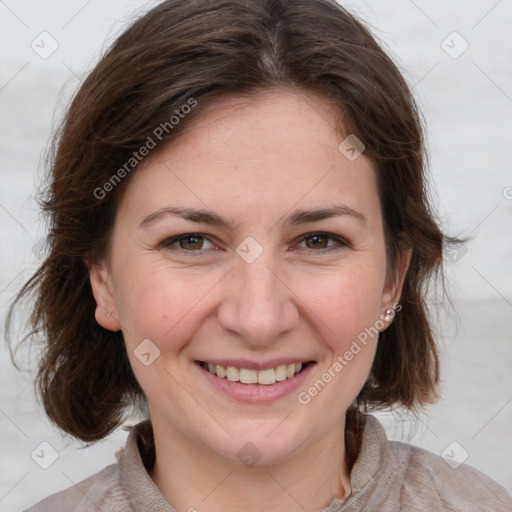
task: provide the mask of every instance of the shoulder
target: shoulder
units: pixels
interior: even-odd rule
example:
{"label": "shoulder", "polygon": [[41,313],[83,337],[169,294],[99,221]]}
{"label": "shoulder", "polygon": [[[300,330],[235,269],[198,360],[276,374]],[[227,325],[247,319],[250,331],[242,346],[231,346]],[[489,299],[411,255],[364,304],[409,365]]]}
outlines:
{"label": "shoulder", "polygon": [[120,512],[132,512],[136,508],[144,511],[145,498],[153,502],[163,501],[146,470],[146,466],[151,466],[154,462],[153,438],[151,425],[149,421],[143,421],[132,427],[126,427],[129,433],[125,446],[116,453],[117,462],[106,467],[97,473],[81,481],[69,488],[48,497],[29,508],[24,512],[99,512]]}
{"label": "shoulder", "polygon": [[120,483],[118,464],[112,464],[99,472],[83,480],[71,487],[48,497],[29,508],[24,512],[96,512],[100,510],[103,512],[110,512],[122,510],[128,512],[132,509],[127,499]]}
{"label": "shoulder", "polygon": [[396,461],[402,483],[400,490],[400,500],[403,505],[407,502],[409,510],[438,510],[454,512],[480,512],[484,511],[503,512],[512,512],[512,496],[500,485],[478,470],[466,464],[450,464],[440,456],[423,449],[401,442],[389,441],[391,457]]}
{"label": "shoulder", "polygon": [[410,512],[422,512],[426,510],[433,512],[512,512],[512,497],[503,487],[481,472],[466,464],[449,464],[440,456],[418,447],[409,444],[388,439],[384,428],[375,416],[365,414],[363,434],[359,453],[351,472],[352,494],[344,505],[333,509],[337,511],[376,510],[380,512],[395,512],[399,510]]}

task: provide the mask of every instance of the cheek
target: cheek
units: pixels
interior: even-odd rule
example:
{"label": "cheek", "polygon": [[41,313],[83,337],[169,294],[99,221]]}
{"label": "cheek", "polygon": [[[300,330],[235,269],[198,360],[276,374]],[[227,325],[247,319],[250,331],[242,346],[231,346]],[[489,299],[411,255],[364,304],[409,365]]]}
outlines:
{"label": "cheek", "polygon": [[354,267],[350,271],[334,273],[329,277],[318,281],[319,288],[315,294],[310,292],[308,301],[317,320],[316,329],[319,333],[318,338],[323,345],[325,356],[322,360],[317,377],[309,386],[300,390],[297,398],[299,403],[305,405],[304,414],[311,416],[322,416],[327,423],[338,420],[342,416],[361,390],[370,372],[375,355],[379,331],[374,327],[379,319],[380,293],[381,277],[378,272],[372,272],[366,267]]}
{"label": "cheek", "polygon": [[201,322],[199,316],[204,315],[202,298],[206,296],[212,287],[211,282],[203,276],[192,276],[186,272],[181,275],[177,272],[154,267],[151,271],[147,266],[145,271],[133,275],[133,279],[129,279],[129,285],[120,290],[119,298],[121,322],[123,326],[123,334],[129,359],[136,378],[144,391],[154,401],[165,400],[169,393],[174,394],[180,390],[172,385],[174,381],[175,365],[178,361],[180,354]]}
{"label": "cheek", "polygon": [[331,344],[344,346],[347,340],[357,336],[361,331],[374,325],[379,318],[382,296],[383,274],[377,266],[357,265],[353,265],[349,267],[316,275],[314,280],[305,279],[301,285],[300,296],[304,298],[304,302],[319,319],[319,326],[323,326],[326,334],[326,339],[332,339]]}
{"label": "cheek", "polygon": [[205,271],[191,272],[167,268],[162,263],[137,265],[139,272],[134,268],[130,279],[125,281],[125,287],[120,287],[116,302],[120,309],[119,313],[123,329],[126,333],[125,338],[128,346],[132,347],[145,338],[149,338],[160,347],[177,351],[180,347],[180,340],[186,340],[188,331],[198,322],[193,320],[201,314],[202,308],[215,283],[222,276],[212,272],[206,273]]}

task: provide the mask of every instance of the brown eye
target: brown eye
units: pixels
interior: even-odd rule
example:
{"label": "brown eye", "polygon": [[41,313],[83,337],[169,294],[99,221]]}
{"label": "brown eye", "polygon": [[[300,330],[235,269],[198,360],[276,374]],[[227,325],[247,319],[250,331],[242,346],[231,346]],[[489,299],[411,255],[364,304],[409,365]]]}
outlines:
{"label": "brown eye", "polygon": [[201,249],[203,244],[203,239],[201,236],[192,235],[186,236],[178,240],[180,248],[184,249],[189,250]]}
{"label": "brown eye", "polygon": [[[177,251],[181,250],[185,252],[194,253],[200,253],[204,250],[215,248],[214,244],[208,240],[208,238],[201,234],[197,233],[187,233],[164,240],[160,245],[161,247],[171,251]],[[205,243],[211,245],[211,247],[204,247]]]}
{"label": "brown eye", "polygon": [[328,243],[328,237],[323,235],[310,235],[312,236],[305,237],[306,245],[307,247],[312,249],[321,248],[326,248]]}
{"label": "brown eye", "polygon": [[300,242],[305,244],[305,248],[314,250],[314,252],[329,252],[343,249],[349,246],[349,243],[337,236],[326,233],[308,233],[310,234],[303,235]]}

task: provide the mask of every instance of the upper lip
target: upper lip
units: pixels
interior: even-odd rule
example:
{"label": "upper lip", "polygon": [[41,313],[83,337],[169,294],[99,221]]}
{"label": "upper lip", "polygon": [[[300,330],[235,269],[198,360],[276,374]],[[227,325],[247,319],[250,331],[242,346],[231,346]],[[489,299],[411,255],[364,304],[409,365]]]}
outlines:
{"label": "upper lip", "polygon": [[210,359],[206,358],[197,361],[200,361],[225,367],[231,366],[232,367],[242,368],[256,370],[262,370],[276,367],[282,365],[287,365],[292,363],[301,362],[303,363],[314,362],[312,359],[297,357],[276,358],[263,361],[256,361],[243,358],[237,359],[224,359],[212,358]]}

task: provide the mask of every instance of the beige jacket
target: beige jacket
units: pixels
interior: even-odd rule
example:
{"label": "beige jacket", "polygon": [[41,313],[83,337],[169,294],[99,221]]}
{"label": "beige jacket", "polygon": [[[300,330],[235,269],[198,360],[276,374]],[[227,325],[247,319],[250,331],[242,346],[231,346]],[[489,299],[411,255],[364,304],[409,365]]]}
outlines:
{"label": "beige jacket", "polygon": [[[388,440],[384,428],[374,416],[366,415],[361,450],[351,472],[352,493],[346,501],[336,498],[322,512],[446,512],[512,512],[512,498],[505,489],[480,472],[464,464],[453,470],[440,456],[407,444]],[[118,463],[110,466],[70,488],[49,497],[30,508],[29,512],[176,512],[159,491],[146,471],[138,446],[143,446],[151,434],[150,424],[146,421],[138,424],[129,434],[125,448],[117,455]]]}

